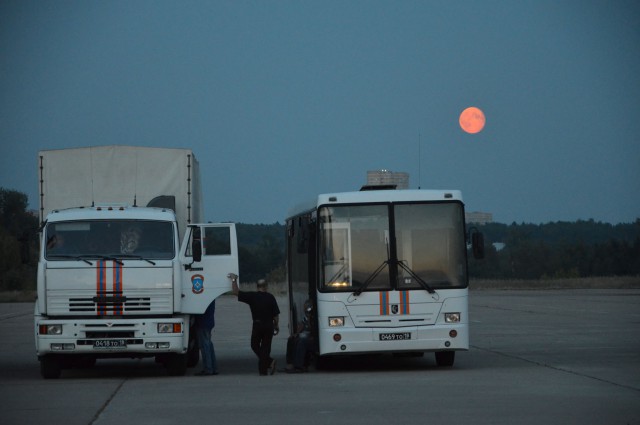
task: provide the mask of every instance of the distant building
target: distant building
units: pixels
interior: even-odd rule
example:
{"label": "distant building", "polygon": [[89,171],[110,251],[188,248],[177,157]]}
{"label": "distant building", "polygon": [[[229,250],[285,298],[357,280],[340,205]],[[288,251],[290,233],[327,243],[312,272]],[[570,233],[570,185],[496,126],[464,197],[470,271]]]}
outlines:
{"label": "distant building", "polygon": [[367,186],[395,186],[396,189],[409,189],[409,174],[405,172],[395,172],[383,169],[384,170],[367,171]]}
{"label": "distant building", "polygon": [[492,213],[480,212],[465,212],[465,223],[485,224],[490,223],[493,221]]}

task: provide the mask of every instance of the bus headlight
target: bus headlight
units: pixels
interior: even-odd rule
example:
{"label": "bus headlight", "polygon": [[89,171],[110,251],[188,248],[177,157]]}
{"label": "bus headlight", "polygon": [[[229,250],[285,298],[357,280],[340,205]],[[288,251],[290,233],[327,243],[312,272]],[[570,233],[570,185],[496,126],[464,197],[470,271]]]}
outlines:
{"label": "bus headlight", "polygon": [[445,323],[459,323],[461,318],[461,316],[459,312],[455,312],[453,313],[445,313],[444,316],[445,319]]}
{"label": "bus headlight", "polygon": [[336,317],[329,317],[329,327],[339,327],[344,326],[344,317],[338,316]]}

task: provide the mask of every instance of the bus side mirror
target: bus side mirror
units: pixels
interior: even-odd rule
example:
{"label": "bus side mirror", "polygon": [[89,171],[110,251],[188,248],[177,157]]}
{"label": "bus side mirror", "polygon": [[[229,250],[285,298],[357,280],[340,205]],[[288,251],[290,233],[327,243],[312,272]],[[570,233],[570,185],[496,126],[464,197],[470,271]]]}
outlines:
{"label": "bus side mirror", "polygon": [[202,254],[201,231],[201,227],[194,227],[193,234],[191,250],[194,262],[200,262],[202,258]]}
{"label": "bus side mirror", "polygon": [[484,238],[482,233],[476,231],[471,234],[472,243],[472,247],[473,257],[477,259],[482,259],[485,257],[484,242]]}

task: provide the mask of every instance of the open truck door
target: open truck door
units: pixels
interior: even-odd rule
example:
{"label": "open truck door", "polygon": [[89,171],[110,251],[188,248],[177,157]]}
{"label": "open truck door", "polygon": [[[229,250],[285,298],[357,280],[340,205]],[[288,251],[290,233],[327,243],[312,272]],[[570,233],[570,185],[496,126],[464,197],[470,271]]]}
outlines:
{"label": "open truck door", "polygon": [[182,267],[182,287],[181,312],[191,314],[202,314],[211,302],[219,296],[231,290],[231,281],[228,276],[231,272],[236,275],[239,273],[238,252],[235,224],[231,223],[191,224],[185,234],[180,256]]}

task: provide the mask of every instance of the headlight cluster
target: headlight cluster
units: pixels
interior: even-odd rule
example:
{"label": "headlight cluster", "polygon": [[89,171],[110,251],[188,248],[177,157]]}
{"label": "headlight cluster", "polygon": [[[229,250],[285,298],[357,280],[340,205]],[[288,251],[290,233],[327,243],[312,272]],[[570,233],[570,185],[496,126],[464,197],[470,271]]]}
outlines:
{"label": "headlight cluster", "polygon": [[168,333],[181,333],[182,331],[182,327],[181,323],[158,323],[157,327],[157,331],[159,334]]}
{"label": "headlight cluster", "polygon": [[63,328],[62,324],[50,324],[48,325],[39,325],[39,334],[42,335],[62,335]]}
{"label": "headlight cluster", "polygon": [[344,326],[344,317],[340,316],[335,316],[337,317],[329,317],[329,327],[340,327]]}
{"label": "headlight cluster", "polygon": [[459,323],[461,320],[461,314],[458,312],[454,312],[450,313],[445,313],[444,315],[445,323]]}

